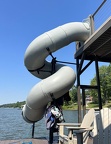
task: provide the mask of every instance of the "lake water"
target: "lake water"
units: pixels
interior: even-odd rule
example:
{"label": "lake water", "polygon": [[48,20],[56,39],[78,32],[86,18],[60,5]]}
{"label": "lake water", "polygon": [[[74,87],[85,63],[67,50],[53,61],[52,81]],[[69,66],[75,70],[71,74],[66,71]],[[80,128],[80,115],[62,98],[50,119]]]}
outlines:
{"label": "lake water", "polygon": [[[30,124],[24,121],[21,114],[22,110],[21,109],[11,108],[0,108],[0,140],[3,140],[18,139],[31,138],[32,134],[32,124]],[[35,130],[34,137],[44,137],[48,138],[49,131],[47,129],[46,131],[45,120],[43,117],[43,119],[36,123],[35,124]],[[77,122],[77,113],[78,115],[77,111],[65,110],[67,111],[63,111],[64,116],[65,120],[65,122]]]}

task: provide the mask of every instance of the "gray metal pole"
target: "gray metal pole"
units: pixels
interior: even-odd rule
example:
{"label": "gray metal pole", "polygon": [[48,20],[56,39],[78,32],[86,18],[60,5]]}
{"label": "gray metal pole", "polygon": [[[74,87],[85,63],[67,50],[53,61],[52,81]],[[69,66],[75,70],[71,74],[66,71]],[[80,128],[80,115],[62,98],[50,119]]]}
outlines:
{"label": "gray metal pole", "polygon": [[34,135],[35,123],[33,123],[32,128],[32,138],[34,138]]}
{"label": "gray metal pole", "polygon": [[98,90],[98,96],[99,106],[99,110],[102,109],[102,103],[101,94],[100,83],[99,72],[98,65],[98,61],[97,60],[95,61],[96,73],[97,84]]}

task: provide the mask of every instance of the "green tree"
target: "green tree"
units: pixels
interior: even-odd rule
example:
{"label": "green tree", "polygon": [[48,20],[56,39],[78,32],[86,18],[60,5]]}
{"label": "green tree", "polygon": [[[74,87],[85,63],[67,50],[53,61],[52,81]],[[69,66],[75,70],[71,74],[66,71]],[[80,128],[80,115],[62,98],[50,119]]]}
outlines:
{"label": "green tree", "polygon": [[74,86],[73,86],[70,91],[69,93],[71,98],[71,102],[73,103],[77,102],[77,88]]}
{"label": "green tree", "polygon": [[106,88],[107,91],[106,92],[108,101],[110,98],[111,100],[111,63],[107,68],[106,78],[107,82],[106,80],[107,84],[107,90]]}
{"label": "green tree", "polygon": [[[94,103],[98,103],[98,97],[97,90],[93,89],[90,90],[90,95],[93,96],[93,101]],[[96,76],[91,80],[91,84],[92,86],[97,85],[96,78]]]}
{"label": "green tree", "polygon": [[[111,97],[111,65],[107,66],[101,66],[99,69],[100,84],[101,91],[102,101],[103,104],[107,102]],[[98,100],[98,97],[97,90],[91,90],[91,96],[93,96],[94,103],[95,101],[97,104]],[[91,81],[91,85],[97,85],[96,79],[96,75]]]}

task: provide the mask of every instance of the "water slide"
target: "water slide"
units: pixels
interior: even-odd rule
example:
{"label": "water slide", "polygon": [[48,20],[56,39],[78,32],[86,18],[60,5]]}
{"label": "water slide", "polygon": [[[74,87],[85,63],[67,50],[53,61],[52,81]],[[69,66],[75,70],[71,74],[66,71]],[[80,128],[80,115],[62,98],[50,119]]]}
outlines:
{"label": "water slide", "polygon": [[71,67],[63,65],[59,63],[55,63],[55,71],[56,72],[52,73],[52,63],[47,61],[46,58],[52,53],[75,41],[79,41],[83,42],[87,40],[90,35],[90,25],[87,21],[85,22],[73,22],[65,24],[47,32],[39,36],[32,41],[26,50],[24,59],[24,63],[28,71],[33,75],[43,80],[41,80],[41,81],[32,88],[26,100],[26,103],[22,110],[22,115],[25,121],[30,123],[39,121],[43,118],[47,104],[53,100],[53,98],[57,99],[63,95],[70,90],[72,86],[73,86],[76,79],[76,75],[74,71]]}

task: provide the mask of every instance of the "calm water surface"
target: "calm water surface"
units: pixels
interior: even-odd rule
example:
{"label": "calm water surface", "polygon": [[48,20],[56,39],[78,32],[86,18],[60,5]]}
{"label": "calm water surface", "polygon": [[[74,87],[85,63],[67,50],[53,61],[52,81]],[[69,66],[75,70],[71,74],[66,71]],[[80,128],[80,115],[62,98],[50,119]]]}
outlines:
{"label": "calm water surface", "polygon": [[[8,139],[8,140],[12,139],[16,139],[31,138],[32,132],[32,124],[30,124],[24,121],[22,117],[21,112],[22,112],[21,109],[9,108],[0,108],[0,140],[4,140]],[[36,123],[35,126],[35,132],[34,137],[44,137],[48,138],[48,130],[46,130],[45,121],[44,117],[43,119]],[[77,111],[66,110],[68,111],[63,111],[64,117],[66,122],[77,122]]]}

